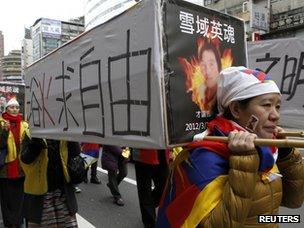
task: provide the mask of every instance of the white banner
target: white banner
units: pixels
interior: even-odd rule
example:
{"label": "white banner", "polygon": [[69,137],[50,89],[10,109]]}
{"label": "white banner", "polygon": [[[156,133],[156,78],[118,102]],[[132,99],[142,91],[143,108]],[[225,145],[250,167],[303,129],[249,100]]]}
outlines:
{"label": "white banner", "polygon": [[304,41],[296,38],[290,38],[288,39],[280,39],[261,41],[248,44],[248,50],[249,64],[250,68],[254,69],[258,68],[271,75],[279,87],[283,96],[281,111],[281,119],[280,124],[285,127],[298,128],[304,128],[304,103],[303,99],[304,95],[304,53]]}
{"label": "white banner", "polygon": [[105,24],[101,25],[79,37],[29,67],[26,72],[26,81],[27,89],[26,93],[28,105],[28,119],[31,126],[32,135],[40,137],[71,140],[75,141],[138,147],[165,148],[165,141],[161,79],[160,41],[161,37],[158,26],[161,11],[157,1],[147,1],[139,6]]}
{"label": "white banner", "polygon": [[[64,139],[83,142],[93,142],[104,144],[127,146],[138,148],[165,148],[192,141],[193,135],[202,131],[209,119],[199,108],[188,93],[187,88],[189,80],[197,80],[192,76],[188,78],[181,60],[199,63],[201,57],[195,61],[190,61],[203,48],[210,46],[218,61],[222,63],[218,68],[229,67],[232,63],[246,65],[246,59],[244,29],[243,21],[227,15],[183,1],[144,0],[140,2],[129,10],[107,22],[94,28],[35,63],[27,69],[26,76],[28,107],[28,118],[34,136],[57,139]],[[208,43],[209,36],[213,43]],[[195,75],[204,78],[203,74]],[[208,30],[210,25],[211,30],[209,35]],[[215,14],[217,19],[212,19]],[[200,86],[205,86],[203,82]]]}

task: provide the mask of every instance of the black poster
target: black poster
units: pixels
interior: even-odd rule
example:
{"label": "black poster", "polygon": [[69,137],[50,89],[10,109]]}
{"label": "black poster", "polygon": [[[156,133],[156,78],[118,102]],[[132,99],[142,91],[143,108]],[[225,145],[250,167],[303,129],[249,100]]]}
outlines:
{"label": "black poster", "polygon": [[207,122],[211,120],[213,116],[212,107],[214,106],[216,98],[216,86],[218,75],[221,70],[231,66],[247,66],[246,56],[244,22],[234,17],[183,1],[167,1],[164,6],[164,31],[165,73],[167,108],[168,134],[170,145],[186,143],[192,141],[194,135],[200,133],[206,129]]}
{"label": "black poster", "polygon": [[25,85],[23,84],[12,83],[6,82],[0,82],[0,116],[5,110],[5,106],[8,101],[13,98],[14,98],[19,102],[20,108],[20,112],[24,117],[25,111],[24,107],[25,91]]}

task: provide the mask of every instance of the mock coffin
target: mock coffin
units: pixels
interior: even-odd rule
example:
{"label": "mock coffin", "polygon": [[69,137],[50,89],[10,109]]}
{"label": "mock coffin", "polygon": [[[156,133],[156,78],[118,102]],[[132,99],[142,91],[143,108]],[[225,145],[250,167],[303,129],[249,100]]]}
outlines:
{"label": "mock coffin", "polygon": [[26,71],[27,118],[31,126],[32,135],[38,137],[129,146],[140,148],[164,148],[192,141],[193,135],[204,130],[208,121],[212,118],[211,108],[214,101],[214,85],[217,75],[220,70],[233,65],[246,65],[246,52],[243,21],[225,14],[182,1],[142,0],[131,8],[107,22],[90,30],[31,65]]}

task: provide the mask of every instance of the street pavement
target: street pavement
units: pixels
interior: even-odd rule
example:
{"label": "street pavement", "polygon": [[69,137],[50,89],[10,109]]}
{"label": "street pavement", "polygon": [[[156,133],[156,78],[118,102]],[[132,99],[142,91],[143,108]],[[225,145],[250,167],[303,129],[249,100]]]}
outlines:
{"label": "street pavement", "polygon": [[[125,201],[125,206],[121,207],[114,205],[109,191],[105,185],[107,182],[107,176],[105,171],[99,168],[99,175],[102,181],[102,185],[82,184],[80,186],[83,191],[77,195],[79,203],[79,214],[97,228],[139,228],[143,227],[140,216],[135,178],[134,165],[129,162],[129,170],[128,179],[121,184],[120,187],[121,192]],[[301,224],[279,224],[280,228],[304,228],[304,205],[298,209],[290,209],[282,207],[280,209],[280,215],[290,215],[295,214],[301,216]],[[81,228],[90,228],[84,223],[79,226]],[[304,157],[304,152],[302,152],[302,153]]]}
{"label": "street pavement", "polygon": [[[82,192],[77,194],[78,204],[79,208],[77,217],[79,226],[79,228],[142,228],[143,226],[141,222],[140,212],[137,194],[134,167],[132,163],[128,164],[129,171],[128,176],[120,185],[120,190],[126,205],[122,207],[113,204],[112,198],[109,190],[106,185],[107,181],[107,173],[98,166],[98,175],[103,184],[99,185],[89,183],[87,184],[80,184],[79,186],[82,190]],[[280,214],[284,215],[296,214],[301,216],[301,224],[280,224],[279,228],[300,228],[304,227],[304,205],[300,209],[294,209],[280,208]],[[0,228],[3,227],[1,215],[0,216]]]}
{"label": "street pavement", "polygon": [[[113,203],[113,199],[107,186],[106,187],[107,179],[107,175],[105,171],[98,167],[98,175],[103,184],[99,185],[88,183],[79,185],[83,192],[77,194],[77,196],[79,209],[78,214],[97,228],[120,228],[126,227],[135,228],[139,228],[143,227],[141,221],[135,178],[134,164],[130,163],[128,165],[128,176],[119,186],[125,205],[121,207]],[[79,228],[88,228],[84,222],[82,227],[80,223]]]}

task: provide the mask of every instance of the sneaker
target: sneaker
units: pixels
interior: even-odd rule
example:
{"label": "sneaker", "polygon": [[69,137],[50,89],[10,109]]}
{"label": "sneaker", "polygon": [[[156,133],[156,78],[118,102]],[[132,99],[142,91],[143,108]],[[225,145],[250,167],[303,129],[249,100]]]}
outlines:
{"label": "sneaker", "polygon": [[96,177],[98,176],[92,176],[90,180],[91,183],[97,184],[101,184],[101,181]]}
{"label": "sneaker", "polygon": [[76,193],[81,193],[82,190],[77,186],[75,186],[74,189]]}
{"label": "sneaker", "polygon": [[124,206],[124,200],[123,202],[122,198],[116,198],[115,200],[114,198],[114,203],[118,205],[119,206]]}

